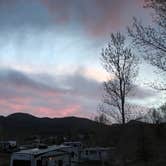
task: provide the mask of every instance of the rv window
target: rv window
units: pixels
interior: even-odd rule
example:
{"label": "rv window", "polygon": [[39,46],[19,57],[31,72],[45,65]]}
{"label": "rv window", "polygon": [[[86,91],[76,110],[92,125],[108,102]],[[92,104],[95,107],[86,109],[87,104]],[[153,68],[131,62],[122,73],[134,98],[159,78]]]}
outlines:
{"label": "rv window", "polygon": [[31,166],[31,162],[28,160],[13,160],[13,166]]}

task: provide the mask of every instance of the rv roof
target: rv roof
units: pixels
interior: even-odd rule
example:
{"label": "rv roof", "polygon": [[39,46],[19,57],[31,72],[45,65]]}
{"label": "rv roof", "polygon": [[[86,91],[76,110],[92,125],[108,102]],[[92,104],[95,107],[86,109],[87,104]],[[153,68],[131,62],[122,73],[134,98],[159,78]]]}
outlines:
{"label": "rv roof", "polygon": [[73,142],[65,142],[62,144],[81,144],[81,142],[77,141]]}
{"label": "rv roof", "polygon": [[47,146],[49,147],[45,149],[34,148],[32,149],[22,150],[18,152],[15,153],[17,154],[27,154],[36,155],[40,155],[40,154],[48,152],[62,149],[67,148],[69,148],[69,146],[59,145],[55,145],[51,146]]}
{"label": "rv roof", "polygon": [[112,148],[106,147],[89,147],[91,148],[86,148],[83,150],[95,150],[95,151],[99,150],[104,151],[102,150],[106,151],[104,150],[110,150]]}

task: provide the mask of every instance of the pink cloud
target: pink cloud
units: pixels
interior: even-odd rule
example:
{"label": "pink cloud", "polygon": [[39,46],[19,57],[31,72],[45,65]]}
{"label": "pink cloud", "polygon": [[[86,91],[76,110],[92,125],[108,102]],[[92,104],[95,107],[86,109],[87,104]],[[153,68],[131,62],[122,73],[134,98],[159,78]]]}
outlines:
{"label": "pink cloud", "polygon": [[44,107],[38,107],[34,109],[35,108],[31,108],[33,109],[33,114],[38,116],[45,117],[61,117],[72,116],[79,110],[80,106],[76,105],[73,105],[66,108],[58,109],[58,110],[56,109]]}
{"label": "pink cloud", "polygon": [[1,99],[0,101],[1,109],[0,113],[2,114],[6,114],[5,115],[17,112],[24,112],[24,111],[29,109],[30,108],[28,104],[27,105],[26,101],[20,100],[20,98],[17,98],[14,103],[9,100],[7,100]]}
{"label": "pink cloud", "polygon": [[63,117],[67,116],[71,116],[77,113],[80,109],[80,105],[76,104],[77,105],[73,105],[63,109],[62,111],[61,109],[62,116],[65,116]]}
{"label": "pink cloud", "polygon": [[[21,112],[28,113],[38,116],[43,117],[55,117],[74,116],[75,114],[79,115],[79,112],[81,107],[79,104],[75,104],[71,102],[67,103],[66,104],[66,99],[63,98],[67,95],[71,95],[72,94],[61,93],[61,95],[57,95],[57,93],[53,91],[52,93],[50,90],[44,89],[40,91],[37,88],[36,90],[32,88],[28,87],[24,86],[26,87],[20,89],[19,86],[15,86],[12,88],[16,88],[17,93],[15,93],[15,95],[8,98],[0,98],[0,103],[1,109],[0,114],[4,114],[5,115],[17,112]],[[74,97],[76,94],[73,93],[72,96]]]}
{"label": "pink cloud", "polygon": [[[96,80],[91,78],[91,74],[96,77],[92,69],[86,71],[82,70],[77,74],[70,76],[65,75],[61,83],[59,79],[58,84],[54,82],[52,77],[48,75],[45,85],[38,77],[38,75],[33,75],[34,79],[30,79],[31,77],[27,74],[14,71],[6,71],[0,72],[0,115],[7,115],[12,113],[19,112],[29,113],[37,116],[44,117],[54,117],[75,116],[88,117],[95,113],[98,104],[101,100],[102,95],[100,89],[101,82],[97,82]],[[146,89],[141,92],[141,97],[137,98],[146,99],[147,102],[148,97],[152,97],[153,93],[146,93]],[[78,74],[82,72],[82,75]],[[65,85],[62,88],[61,85]],[[68,87],[68,89],[64,88],[65,87]]]}
{"label": "pink cloud", "polygon": [[[30,105],[30,102],[33,102],[31,101],[36,99],[31,98],[33,99],[24,100],[19,98],[15,98],[15,102],[13,102],[5,100],[0,100],[0,102],[1,108],[5,108],[5,112],[8,114],[8,112],[12,113],[16,112],[20,112],[31,113],[34,115],[42,117],[57,117],[74,116],[76,112],[77,113],[78,113],[80,109],[80,105],[76,104],[70,105],[68,106],[64,105],[64,107],[57,109],[59,108],[53,107],[49,107],[43,106],[43,107],[39,105],[37,106]],[[4,113],[3,109],[1,112],[2,113]]]}

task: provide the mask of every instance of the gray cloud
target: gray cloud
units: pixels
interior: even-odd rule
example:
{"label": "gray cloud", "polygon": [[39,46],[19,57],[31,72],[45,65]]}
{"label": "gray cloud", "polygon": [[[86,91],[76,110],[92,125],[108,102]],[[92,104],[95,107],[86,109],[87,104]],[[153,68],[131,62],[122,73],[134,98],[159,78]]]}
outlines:
{"label": "gray cloud", "polygon": [[[64,78],[59,77],[55,78],[51,76],[43,74],[29,74],[20,72],[15,70],[4,69],[0,71],[0,102],[3,109],[4,107],[3,113],[7,114],[13,111],[20,111],[24,112],[25,111],[34,114],[42,115],[48,114],[47,116],[79,115],[86,116],[90,114],[95,111],[97,103],[99,102],[99,91],[100,84],[96,81],[88,79],[82,76],[75,75],[71,76],[63,76]],[[44,114],[44,109],[46,111]],[[40,112],[41,109],[43,112]],[[98,96],[98,98],[95,97]]]}
{"label": "gray cloud", "polygon": [[46,27],[50,26],[51,20],[49,13],[47,11],[41,4],[38,0],[27,0],[29,1],[21,0],[11,0],[13,1],[7,0],[1,0],[0,3],[0,29],[17,29],[22,27],[25,28],[34,28],[36,27],[40,29]]}
{"label": "gray cloud", "polygon": [[50,27],[60,27],[64,30],[64,27],[70,28],[70,30],[74,28],[75,30],[83,27],[83,30],[94,36],[101,36],[106,34],[113,30],[121,29],[121,25],[124,28],[135,14],[137,11],[137,18],[140,14],[140,18],[144,14],[142,6],[144,1],[140,0],[128,0],[124,1],[118,0],[84,0],[85,1],[79,0],[27,0],[29,1],[21,0],[11,0],[13,1],[5,0],[0,0],[0,21],[1,29],[4,28],[13,29],[22,27],[27,28],[31,28],[44,29]]}
{"label": "gray cloud", "polygon": [[[10,69],[2,69],[0,72],[0,104],[3,109],[2,114],[7,114],[18,111],[31,113],[36,115],[45,116],[65,116],[70,115],[87,116],[91,116],[97,110],[97,105],[101,102],[102,96],[102,84],[92,79],[87,78],[79,73],[75,73],[71,75],[56,76],[54,77],[47,74],[30,74]],[[150,97],[154,97],[155,93],[147,89],[139,87],[135,87],[135,99],[145,100]]]}
{"label": "gray cloud", "polygon": [[158,94],[157,91],[156,91],[153,89],[149,87],[143,87],[136,85],[135,84],[132,90],[129,95],[130,97],[130,98],[134,99],[143,100],[145,99],[146,101],[146,98],[152,98]]}

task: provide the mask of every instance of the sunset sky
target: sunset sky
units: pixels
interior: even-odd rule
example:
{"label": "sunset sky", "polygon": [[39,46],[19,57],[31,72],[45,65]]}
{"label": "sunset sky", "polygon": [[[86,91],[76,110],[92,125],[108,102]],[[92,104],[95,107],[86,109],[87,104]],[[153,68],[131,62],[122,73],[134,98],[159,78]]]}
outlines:
{"label": "sunset sky", "polygon": [[[54,117],[74,116],[91,117],[95,115],[98,104],[101,103],[103,91],[102,90],[102,82],[107,79],[107,74],[101,66],[100,58],[101,49],[108,43],[111,33],[119,31],[126,32],[126,26],[131,24],[133,15],[146,24],[151,24],[151,18],[148,10],[143,8],[143,0],[0,0],[0,115],[8,115],[15,112],[20,112],[29,113],[41,117],[45,116]],[[148,88],[147,84],[151,81],[156,79],[153,73],[153,68],[142,61],[140,67],[140,71],[134,97],[131,98],[133,102],[143,107],[152,106],[156,104],[158,100],[162,98],[162,95]],[[135,53],[139,54],[135,49]]]}

